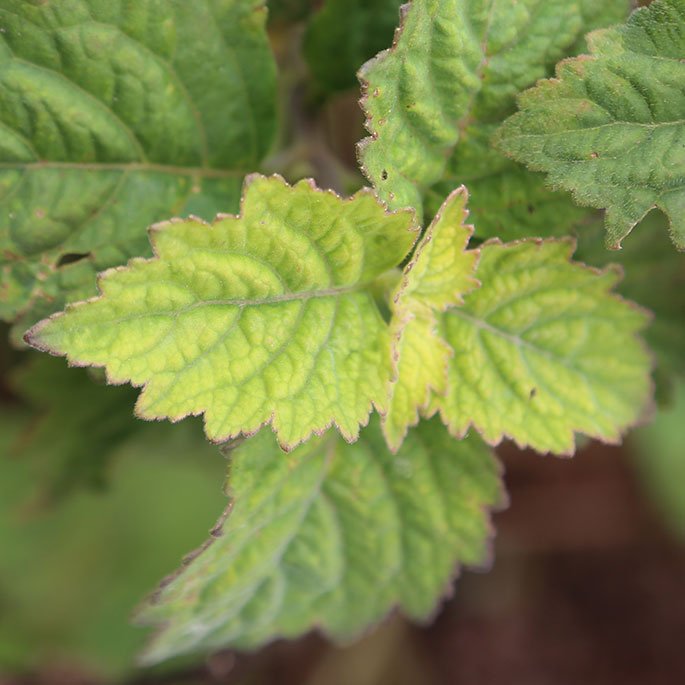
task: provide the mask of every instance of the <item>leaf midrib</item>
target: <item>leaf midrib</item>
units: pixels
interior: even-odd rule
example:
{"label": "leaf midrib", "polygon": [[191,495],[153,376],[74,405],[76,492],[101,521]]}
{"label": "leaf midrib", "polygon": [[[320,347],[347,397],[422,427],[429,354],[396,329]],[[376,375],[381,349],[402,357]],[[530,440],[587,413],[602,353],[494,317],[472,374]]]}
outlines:
{"label": "leaf midrib", "polygon": [[370,285],[365,283],[348,286],[334,287],[317,290],[293,292],[289,292],[257,299],[237,298],[230,298],[199,301],[175,311],[169,313],[173,315],[185,313],[208,306],[232,306],[241,307],[269,305],[283,302],[302,301],[316,298],[335,297],[349,293],[366,289]]}
{"label": "leaf midrib", "polygon": [[[312,299],[331,297],[337,297],[347,294],[366,291],[370,288],[371,283],[363,283],[350,286],[317,290],[285,293],[259,299],[226,299],[202,300],[174,310],[145,312],[108,319],[98,318],[97,325],[106,324],[123,323],[139,319],[145,319],[155,317],[167,317],[176,318],[184,315],[192,311],[206,307],[219,306],[243,308],[253,306],[265,306],[287,302],[305,302]],[[104,293],[99,299],[105,298]]]}
{"label": "leaf midrib", "polygon": [[573,366],[569,364],[569,360],[554,354],[549,350],[533,344],[516,335],[494,326],[485,320],[468,313],[460,308],[450,308],[447,313],[456,316],[469,323],[479,330],[484,330],[490,333],[506,340],[512,344],[517,348],[526,348],[556,363],[560,363],[568,368],[576,370]]}
{"label": "leaf midrib", "polygon": [[[280,572],[282,561],[293,542],[300,533],[305,520],[309,514],[316,499],[322,493],[326,478],[330,475],[331,465],[336,456],[334,439],[329,438],[318,447],[324,453],[318,479],[312,485],[310,492],[302,503],[292,502],[285,508],[277,512],[280,517],[294,508],[299,508],[300,512],[296,522],[292,527],[291,533],[284,538],[274,551],[269,561],[269,565],[273,573],[264,572],[250,585],[244,589],[242,599],[224,615],[224,623],[234,620],[249,602],[254,598],[257,591],[267,579]],[[222,567],[222,572],[236,562],[249,542],[274,523],[275,515],[250,530],[250,536],[245,536],[240,539],[238,544],[232,547]],[[279,479],[279,487],[285,487],[292,476],[292,472],[288,472]],[[313,450],[303,458],[307,462],[319,459],[319,452]],[[230,532],[232,522],[228,517],[224,521],[222,527],[223,533]],[[243,496],[243,500],[247,500],[251,494],[248,490],[247,496]],[[147,654],[154,652],[155,643]],[[210,543],[215,543],[217,538],[212,538]],[[235,516],[232,510],[231,515]],[[217,576],[221,575],[220,571]]]}

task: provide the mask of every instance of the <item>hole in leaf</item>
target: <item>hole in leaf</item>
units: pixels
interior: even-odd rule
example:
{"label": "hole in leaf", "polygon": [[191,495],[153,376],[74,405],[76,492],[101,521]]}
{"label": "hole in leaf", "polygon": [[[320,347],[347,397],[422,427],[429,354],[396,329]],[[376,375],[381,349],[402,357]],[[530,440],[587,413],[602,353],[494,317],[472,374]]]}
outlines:
{"label": "hole in leaf", "polygon": [[66,253],[60,257],[56,265],[58,269],[63,266],[69,265],[90,257],[90,253]]}
{"label": "hole in leaf", "polygon": [[383,169],[381,173],[381,177],[383,181],[387,180],[388,176],[388,174],[387,170]]}

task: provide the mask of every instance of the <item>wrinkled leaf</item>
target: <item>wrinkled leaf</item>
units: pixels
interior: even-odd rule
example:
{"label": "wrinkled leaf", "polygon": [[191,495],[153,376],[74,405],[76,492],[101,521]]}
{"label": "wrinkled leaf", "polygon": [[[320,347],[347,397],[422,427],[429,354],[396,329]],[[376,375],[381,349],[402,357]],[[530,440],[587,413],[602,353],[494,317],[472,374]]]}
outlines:
{"label": "wrinkled leaf", "polygon": [[383,431],[389,446],[395,451],[400,445],[409,427],[417,424],[420,412],[427,407],[433,391],[442,394],[446,389],[448,361],[451,355],[451,348],[437,333],[437,314],[463,302],[463,296],[479,284],[474,277],[478,252],[465,250],[473,229],[465,224],[468,193],[462,186],[448,197],[421,239],[393,297],[393,318],[391,324],[393,335],[393,356],[395,364],[395,378],[390,387],[388,410],[383,421]]}
{"label": "wrinkled leaf", "polygon": [[443,178],[428,190],[424,199],[426,214],[431,217],[438,209],[443,197],[458,183],[464,183],[469,189],[470,196],[469,209],[477,238],[499,238],[510,240],[532,237],[564,236],[574,232],[576,226],[584,222],[589,210],[577,206],[566,193],[550,191],[545,185],[544,175],[527,170],[503,155],[492,147],[491,138],[497,126],[490,124],[474,124],[465,129],[454,153],[450,156],[443,174]]}
{"label": "wrinkled leaf", "polygon": [[510,244],[486,244],[482,249],[476,276],[482,285],[466,296],[464,306],[449,309],[442,317],[441,334],[455,352],[450,361],[446,394],[434,397],[434,404],[453,433],[461,436],[473,425],[489,443],[495,444],[507,436],[521,446],[529,446],[539,451],[566,454],[574,452],[574,432],[609,442],[618,442],[623,432],[640,418],[651,398],[650,358],[637,333],[647,325],[647,313],[610,292],[620,278],[620,270],[610,268],[600,272],[569,260],[574,248],[572,241],[528,241]]}
{"label": "wrinkled leaf", "polygon": [[354,445],[347,445],[332,433],[284,455],[267,433],[250,440],[234,454],[231,467],[232,509],[211,540],[179,574],[165,583],[140,617],[145,622],[163,625],[147,651],[146,660],[153,663],[180,653],[228,647],[252,648],[278,637],[294,637],[317,627],[335,639],[348,640],[383,618],[394,605],[414,619],[425,620],[448,589],[458,564],[481,565],[487,560],[490,529],[487,510],[502,502],[497,462],[476,437],[457,442],[435,421],[410,433],[401,451],[395,456],[386,449],[377,420],[372,423]]}
{"label": "wrinkled leaf", "polygon": [[133,260],[128,267],[106,272],[100,281],[101,297],[75,305],[34,327],[26,338],[33,346],[67,356],[73,364],[105,366],[110,382],[145,386],[135,407],[140,418],[178,420],[186,416],[204,413],[206,433],[211,440],[219,441],[254,432],[270,422],[284,447],[290,447],[335,423],[346,439],[354,439],[373,405],[383,408],[390,374],[389,331],[368,288],[374,279],[403,260],[415,240],[413,212],[388,213],[371,192],[361,191],[347,201],[304,180],[291,188],[281,178],[252,175],[246,183],[241,217],[222,216],[211,227],[196,220],[169,222],[150,232],[156,255],[152,260]]}
{"label": "wrinkled leaf", "polygon": [[[430,186],[443,180],[452,188],[466,180],[448,175],[455,165],[447,162],[452,154],[458,156],[461,137],[472,138],[483,135],[478,126],[500,122],[511,111],[516,94],[547,74],[557,60],[572,51],[580,36],[596,26],[595,21],[604,21],[627,12],[627,0],[611,0],[605,12],[591,11],[589,2],[579,3],[560,0],[416,0],[405,9],[401,29],[390,51],[383,52],[362,67],[360,74],[366,92],[362,101],[371,137],[361,142],[359,150],[364,172],[390,207],[422,207],[422,195]],[[472,181],[469,186],[476,205],[485,205],[478,198],[478,189]],[[440,187],[437,194],[444,196],[445,187]],[[468,131],[473,125],[477,128],[475,133]]]}
{"label": "wrinkled leaf", "polygon": [[157,220],[192,213],[211,218],[219,211],[235,211],[244,174],[254,169],[271,146],[275,125],[275,68],[264,29],[265,13],[262,0],[201,0],[197,2],[144,0],[133,3],[110,3],[91,0],[45,3],[5,0],[0,6],[0,317],[10,321],[35,305],[43,312],[54,300],[58,309],[62,294],[59,275],[67,262],[82,258],[91,269],[90,294],[95,294],[95,272],[148,252],[145,228]]}
{"label": "wrinkled leaf", "polygon": [[685,102],[685,0],[657,0],[648,7],[636,10],[626,25],[595,33],[590,39],[591,54],[559,63],[556,79],[543,82],[520,97],[520,112],[509,119],[499,132],[497,142],[501,150],[534,170],[547,172],[550,186],[571,191],[578,205],[606,209],[607,246],[617,248],[638,222],[655,206],[668,215],[672,240],[679,249],[685,249],[685,183],[682,178],[685,167],[685,125],[683,119]]}

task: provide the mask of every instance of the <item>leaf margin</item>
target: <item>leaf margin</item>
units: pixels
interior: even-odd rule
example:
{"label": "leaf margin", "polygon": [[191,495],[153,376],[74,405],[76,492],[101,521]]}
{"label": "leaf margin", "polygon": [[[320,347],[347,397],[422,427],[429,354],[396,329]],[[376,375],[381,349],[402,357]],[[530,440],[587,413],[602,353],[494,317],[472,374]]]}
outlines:
{"label": "leaf margin", "polygon": [[[569,429],[571,439],[567,449],[563,451],[549,451],[544,454],[567,458],[573,457],[577,451],[576,438],[584,435],[603,444],[617,446],[622,444],[624,438],[630,430],[649,423],[656,412],[654,369],[656,369],[656,357],[642,335],[655,315],[650,310],[625,297],[614,289],[624,276],[624,269],[620,264],[610,263],[603,267],[597,267],[573,260],[579,241],[572,236],[544,238],[526,238],[505,242],[498,238],[491,238],[480,245],[481,253],[483,249],[490,246],[513,247],[523,244],[531,244],[541,246],[545,244],[567,245],[566,258],[568,263],[582,268],[596,276],[606,276],[613,277],[611,284],[605,289],[605,295],[614,301],[623,304],[636,314],[642,317],[642,325],[631,334],[648,362],[646,391],[642,406],[636,411],[635,418],[631,423],[617,428],[615,436],[607,437],[596,435],[590,435],[573,427]],[[506,441],[512,441],[519,450],[532,449],[537,452],[536,448],[505,431],[501,431],[495,438],[488,439],[471,418],[464,424],[464,428],[460,429],[445,416],[445,411],[439,404],[440,398],[433,396],[429,408],[430,417],[437,413],[450,434],[456,439],[464,439],[472,428],[489,447],[496,448]]]}
{"label": "leaf margin", "polygon": [[[425,318],[424,323],[429,326],[432,343],[439,347],[444,364],[444,374],[441,387],[431,381],[421,390],[422,398],[414,408],[408,424],[398,433],[391,434],[387,419],[388,412],[382,415],[382,428],[386,443],[391,452],[397,453],[410,429],[418,425],[421,418],[429,419],[435,412],[428,412],[433,394],[446,392],[448,376],[449,361],[454,354],[453,348],[438,332],[439,322],[436,314],[445,312],[450,308],[463,305],[465,295],[480,287],[481,283],[476,276],[481,252],[481,246],[468,249],[470,241],[475,233],[475,226],[467,222],[471,212],[468,208],[469,194],[468,188],[463,183],[448,194],[423,234],[416,243],[412,257],[403,270],[401,279],[392,296],[392,307],[393,313],[391,321],[392,345],[391,350],[394,376],[388,385],[389,407],[400,376],[400,349],[406,329],[414,321],[420,317]],[[459,228],[463,230],[465,239],[461,253],[472,255],[472,271],[465,279],[470,285],[465,288],[461,288],[449,294],[449,300],[436,309],[421,302],[411,302],[411,295],[406,297],[412,272],[416,267],[423,253],[434,246],[433,239],[442,219],[443,214],[457,198],[462,201],[462,208]],[[403,303],[403,299],[410,299],[408,303]]]}
{"label": "leaf margin", "polygon": [[[414,235],[409,251],[410,253],[419,238],[420,230],[415,210],[409,207],[391,210],[372,188],[364,187],[348,197],[343,197],[334,190],[319,187],[313,178],[305,178],[291,184],[278,173],[266,175],[254,171],[245,177],[241,192],[240,211],[236,214],[217,214],[212,223],[191,215],[186,218],[173,218],[150,225],[147,230],[152,252],[152,257],[134,257],[125,264],[109,268],[97,274],[98,294],[82,301],[67,303],[65,309],[54,313],[35,324],[23,335],[24,342],[34,349],[58,357],[66,357],[69,366],[79,368],[87,367],[103,368],[107,385],[115,386],[128,384],[141,390],[134,408],[136,418],[151,421],[165,420],[176,423],[190,417],[201,416],[206,428],[206,411],[190,412],[172,417],[149,417],[141,413],[141,398],[150,381],[134,385],[130,379],[112,377],[106,365],[79,361],[69,354],[63,354],[41,341],[39,336],[44,327],[76,308],[100,301],[105,297],[101,283],[111,275],[127,270],[130,265],[145,265],[160,260],[155,239],[156,235],[171,225],[192,221],[209,228],[220,221],[228,219],[239,220],[243,218],[243,204],[249,187],[255,182],[273,180],[291,189],[303,183],[313,192],[335,197],[342,205],[352,204],[359,197],[370,197],[382,211],[384,217],[406,215],[408,220],[408,232]],[[367,426],[374,410],[382,416],[386,412],[387,396],[380,400],[368,400],[365,420],[359,423],[356,435],[344,432],[336,419],[332,419],[320,428],[314,429],[298,441],[284,442],[279,439],[280,447],[288,453],[314,436],[321,436],[333,427],[350,444],[359,438],[359,430]],[[267,426],[278,436],[275,426],[276,411],[272,410],[268,418],[253,429],[211,439],[205,429],[205,436],[211,443],[219,445],[238,439],[252,437]],[[390,369],[392,374],[392,362],[389,356]],[[391,330],[388,325],[388,338]]]}

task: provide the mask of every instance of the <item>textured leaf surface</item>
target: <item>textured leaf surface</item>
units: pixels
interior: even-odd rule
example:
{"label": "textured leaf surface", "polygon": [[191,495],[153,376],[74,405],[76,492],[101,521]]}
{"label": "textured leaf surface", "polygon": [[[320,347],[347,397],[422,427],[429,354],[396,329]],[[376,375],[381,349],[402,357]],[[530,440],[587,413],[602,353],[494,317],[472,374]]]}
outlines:
{"label": "textured leaf surface", "polygon": [[550,191],[545,185],[544,175],[530,171],[509,159],[493,148],[490,141],[497,126],[490,124],[472,124],[464,130],[454,153],[449,157],[442,179],[427,191],[424,199],[426,214],[433,217],[445,195],[458,183],[464,183],[469,189],[469,210],[477,238],[500,238],[504,240],[513,240],[535,236],[540,237],[564,236],[574,232],[576,227],[587,219],[588,209],[577,206],[566,193]]}
{"label": "textured leaf surface", "polygon": [[197,2],[145,0],[133,3],[74,0],[56,3],[3,0],[0,8],[0,318],[11,319],[37,299],[54,297],[45,280],[55,282],[65,256],[82,255],[94,271],[124,262],[130,257],[148,253],[145,228],[156,220],[192,213],[212,219],[217,211],[235,211],[245,170],[253,171],[272,143],[275,121],[275,70],[264,28],[265,13],[262,0],[201,0]]}
{"label": "textured leaf surface", "polygon": [[683,181],[685,166],[685,61],[685,0],[658,0],[646,8],[636,10],[626,25],[598,32],[591,37],[591,55],[563,62],[557,67],[557,79],[543,82],[520,98],[521,111],[510,119],[499,132],[498,144],[504,152],[535,170],[547,172],[552,187],[570,190],[578,204],[606,209],[607,244],[615,249],[650,209],[658,206],[670,219],[672,240],[679,249],[685,249],[685,185]]}
{"label": "textured leaf surface", "polygon": [[318,87],[328,93],[357,87],[356,73],[360,65],[389,44],[398,21],[401,0],[326,0],[321,10],[311,20],[304,37],[303,51]]}
{"label": "textured leaf surface", "polygon": [[[391,207],[421,206],[422,192],[444,177],[448,158],[471,124],[499,122],[511,111],[516,94],[546,75],[555,62],[574,48],[580,35],[596,26],[595,21],[605,21],[627,11],[627,0],[612,0],[602,13],[590,8],[593,3],[555,0],[415,0],[404,13],[403,27],[391,50],[380,54],[361,68],[360,77],[365,85],[364,107],[371,136],[360,144],[360,156],[366,175]],[[452,187],[464,182],[461,178],[450,179]],[[477,196],[477,190],[470,184],[471,191]]]}
{"label": "textured leaf surface", "polygon": [[668,385],[674,373],[685,377],[685,254],[673,250],[666,231],[666,220],[660,212],[653,212],[640,223],[639,227],[619,252],[608,252],[603,246],[603,232],[601,223],[580,232],[578,258],[592,265],[603,267],[610,261],[619,263],[625,271],[625,277],[618,286],[618,291],[626,297],[651,310],[654,316],[644,336],[657,359],[657,379]]}
{"label": "textured leaf surface", "polygon": [[646,313],[611,293],[621,274],[613,268],[602,272],[569,261],[574,247],[572,242],[548,240],[483,246],[476,275],[483,285],[465,297],[465,306],[450,309],[443,315],[441,333],[455,352],[450,362],[446,395],[435,398],[434,403],[452,432],[461,436],[472,424],[490,444],[509,436],[521,446],[529,446],[541,452],[570,453],[574,448],[574,432],[615,443],[625,429],[639,418],[650,398],[650,359],[637,334],[647,323]]}
{"label": "textured leaf surface", "polygon": [[[609,1],[599,2],[595,0],[580,0],[580,7],[585,33],[593,31],[600,28],[607,27],[623,22],[636,3],[632,2]],[[587,35],[580,35],[572,50],[573,54],[579,54],[587,51]]]}
{"label": "textured leaf surface", "polygon": [[447,365],[452,350],[436,331],[438,323],[436,314],[463,302],[462,296],[478,284],[474,277],[478,252],[465,250],[473,228],[465,225],[467,193],[463,186],[448,197],[423,236],[393,298],[393,315],[392,324],[394,343],[395,378],[390,388],[390,398],[383,426],[385,437],[391,449],[396,450],[400,445],[409,427],[418,423],[420,409],[427,407],[432,391],[444,393],[446,389]]}
{"label": "textured leaf surface", "polygon": [[426,619],[448,588],[457,564],[480,565],[486,561],[490,530],[487,509],[501,502],[500,481],[496,462],[478,438],[455,442],[435,420],[410,433],[400,453],[392,456],[385,447],[378,423],[375,419],[356,444],[348,445],[331,433],[284,456],[267,433],[252,439],[236,452],[231,465],[232,511],[215,537],[175,578],[161,588],[152,605],[143,610],[142,621],[164,625],[147,652],[147,661],[156,662],[178,653],[232,646],[240,648],[255,647],[277,637],[294,637],[317,627],[336,639],[350,639],[385,616],[395,604],[413,619]]}
{"label": "textured leaf surface", "polygon": [[[32,301],[29,307],[25,309],[15,318],[10,330],[10,342],[17,348],[25,347],[24,336],[27,330],[41,320],[62,309],[69,303],[87,299],[97,292],[96,280],[98,275],[91,259],[82,259],[76,262],[64,265],[50,272],[40,283],[40,295]],[[150,251],[149,240],[147,245],[140,250],[140,254],[146,254]]]}
{"label": "textured leaf surface", "polygon": [[218,442],[241,433],[249,434],[270,421],[284,446],[291,446],[334,423],[348,440],[357,436],[359,424],[366,422],[372,403],[383,407],[390,373],[389,333],[368,287],[373,280],[401,261],[415,240],[413,212],[389,213],[370,192],[362,191],[347,201],[303,181],[290,188],[281,178],[254,176],[247,179],[241,217],[222,217],[212,227],[195,220],[173,222],[158,226],[151,233],[156,256],[153,260],[133,260],[127,268],[108,271],[101,280],[99,298],[76,305],[34,327],[27,337],[34,346],[67,356],[73,364],[104,366],[111,382],[146,386],[137,403],[139,417],[177,419],[204,412],[207,436]]}

